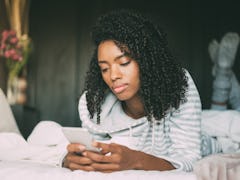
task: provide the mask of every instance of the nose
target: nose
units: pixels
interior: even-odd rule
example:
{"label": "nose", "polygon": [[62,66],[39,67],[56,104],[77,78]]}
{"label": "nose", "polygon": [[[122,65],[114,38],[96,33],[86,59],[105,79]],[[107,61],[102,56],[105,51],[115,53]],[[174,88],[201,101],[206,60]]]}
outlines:
{"label": "nose", "polygon": [[122,73],[118,66],[117,65],[113,65],[111,68],[111,80],[114,81],[121,78],[122,77]]}

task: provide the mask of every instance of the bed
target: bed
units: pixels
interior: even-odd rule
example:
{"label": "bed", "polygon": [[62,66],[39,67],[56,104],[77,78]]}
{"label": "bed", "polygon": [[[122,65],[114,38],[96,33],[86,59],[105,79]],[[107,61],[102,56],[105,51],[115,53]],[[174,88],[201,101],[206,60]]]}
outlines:
{"label": "bed", "polygon": [[[163,172],[157,171],[130,170],[111,173],[89,172],[79,171],[81,170],[74,171],[68,170],[70,169],[60,167],[60,162],[59,162],[68,142],[61,132],[61,126],[53,121],[42,121],[36,126],[31,134],[26,141],[21,135],[14,133],[0,133],[0,180],[13,180],[18,179],[33,180],[31,179],[38,180],[48,179],[55,180],[69,180],[82,179],[86,180],[99,179],[108,179],[121,180],[125,178],[133,180],[144,180],[149,178],[152,180],[159,180],[163,179],[174,180],[180,179],[191,180],[196,180],[196,175],[192,172],[185,172],[176,170]],[[51,134],[55,134],[55,136],[48,136]]]}
{"label": "bed", "polygon": [[203,118],[202,125],[205,131],[211,135],[222,138],[223,142],[227,142],[225,147],[225,153],[206,157],[196,163],[193,172],[185,172],[177,170],[167,171],[162,172],[158,171],[151,171],[135,170],[121,171],[112,173],[86,172],[78,170],[74,171],[60,167],[61,162],[59,161],[64,154],[68,142],[63,134],[61,130],[61,126],[55,122],[51,121],[41,121],[34,129],[26,141],[23,137],[22,137],[16,125],[14,118],[6,101],[0,91],[0,169],[0,180],[15,180],[19,179],[30,180],[42,180],[46,179],[57,180],[66,180],[85,179],[83,180],[102,179],[106,180],[109,179],[120,180],[124,179],[139,180],[144,180],[148,179],[155,180],[177,180],[181,179],[188,180],[215,180],[220,179],[225,180],[229,179],[231,180],[240,179],[240,129],[240,112],[232,111],[221,112],[209,110],[203,111]]}
{"label": "bed", "polygon": [[[121,180],[126,177],[132,180],[138,180],[150,178],[152,180],[160,180],[166,178],[170,180],[182,179],[191,180],[196,180],[196,177],[194,173],[188,173],[176,170],[163,172],[155,171],[146,171],[134,170],[111,173],[90,172],[78,171],[72,171],[68,169],[59,167],[60,165],[59,159],[61,159],[63,149],[66,149],[67,142],[60,129],[60,125],[51,121],[41,121],[34,129],[32,133],[26,141],[19,134],[13,133],[0,133],[0,142],[1,146],[0,151],[0,180],[8,180],[23,179],[28,180],[32,179],[37,180],[49,179],[54,180],[67,180],[82,179],[86,180],[91,179],[110,179]],[[49,137],[49,134],[56,134],[56,136]]]}
{"label": "bed", "polygon": [[155,180],[161,180],[165,179],[172,180],[182,179],[187,180],[196,180],[196,177],[194,173],[176,172],[177,171],[172,172],[144,171],[138,171],[134,170],[117,172],[111,173],[89,172],[80,171],[71,171],[65,168],[60,168],[45,164],[31,162],[15,161],[0,161],[0,180],[16,180],[18,179],[31,180],[77,180],[82,179],[87,180],[91,180],[95,179],[99,180],[103,179],[104,180],[120,180],[124,179],[139,180],[144,180],[148,179]]}

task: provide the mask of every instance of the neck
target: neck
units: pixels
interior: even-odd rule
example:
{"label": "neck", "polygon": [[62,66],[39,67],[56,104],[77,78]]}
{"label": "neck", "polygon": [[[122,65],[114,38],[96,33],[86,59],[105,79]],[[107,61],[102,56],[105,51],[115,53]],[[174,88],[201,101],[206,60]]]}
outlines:
{"label": "neck", "polygon": [[126,114],[134,119],[138,119],[144,116],[145,116],[144,106],[141,100],[139,99],[135,99],[137,100],[127,101],[123,101],[122,104],[123,109]]}

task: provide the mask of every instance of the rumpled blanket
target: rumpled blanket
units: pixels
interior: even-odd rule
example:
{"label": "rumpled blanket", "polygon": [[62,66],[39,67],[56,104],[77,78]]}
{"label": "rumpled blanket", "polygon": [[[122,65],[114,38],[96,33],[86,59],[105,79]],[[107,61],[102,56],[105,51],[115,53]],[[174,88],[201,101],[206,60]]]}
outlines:
{"label": "rumpled blanket", "polygon": [[202,114],[202,131],[213,137],[215,137],[217,141],[220,145],[222,149],[223,153],[219,154],[215,154],[205,157],[196,163],[194,167],[194,172],[197,176],[197,180],[240,180],[240,120],[240,112],[232,110],[223,111],[211,110],[204,110]]}
{"label": "rumpled blanket", "polygon": [[65,153],[67,144],[69,143],[63,134],[61,129],[62,127],[58,124],[52,121],[41,121],[34,129],[26,141],[23,137],[18,134],[5,132],[0,133],[0,160],[14,161],[23,160],[56,166],[60,166],[62,164],[59,161]]}
{"label": "rumpled blanket", "polygon": [[208,156],[197,162],[195,166],[194,167],[194,172],[197,176],[197,180],[239,180],[240,178],[240,151],[239,153],[229,154],[217,154]]}
{"label": "rumpled blanket", "polygon": [[[202,131],[212,137],[215,137],[217,141],[221,147],[223,153],[233,153],[239,150],[240,148],[240,113],[239,111],[231,110],[222,111],[216,110],[203,110],[202,113],[202,119],[201,123],[202,127]],[[209,151],[214,152],[214,149]]]}

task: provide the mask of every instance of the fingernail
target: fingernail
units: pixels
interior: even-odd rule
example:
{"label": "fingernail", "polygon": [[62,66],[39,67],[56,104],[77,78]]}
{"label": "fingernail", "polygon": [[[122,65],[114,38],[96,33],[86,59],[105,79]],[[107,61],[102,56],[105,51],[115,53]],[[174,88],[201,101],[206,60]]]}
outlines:
{"label": "fingernail", "polygon": [[80,151],[84,151],[85,150],[85,146],[79,145],[78,147]]}
{"label": "fingernail", "polygon": [[83,152],[82,155],[85,156],[88,154],[85,152]]}

